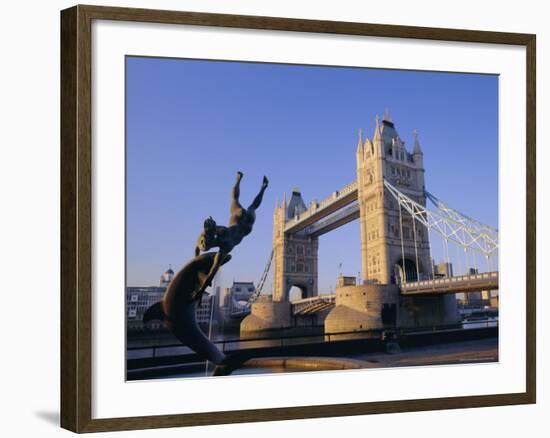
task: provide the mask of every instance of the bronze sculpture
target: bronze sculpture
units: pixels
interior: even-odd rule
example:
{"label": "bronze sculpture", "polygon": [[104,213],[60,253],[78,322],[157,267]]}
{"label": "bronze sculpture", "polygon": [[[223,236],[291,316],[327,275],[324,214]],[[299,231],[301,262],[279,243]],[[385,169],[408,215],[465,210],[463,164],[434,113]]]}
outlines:
{"label": "bronze sculpture", "polygon": [[202,285],[195,293],[193,298],[197,298],[200,304],[203,294],[206,289],[211,283],[217,271],[224,256],[230,253],[233,248],[241,242],[243,238],[251,232],[256,217],[254,212],[260,205],[262,201],[264,192],[268,186],[268,179],[264,176],[261,188],[259,192],[251,204],[247,209],[243,208],[239,201],[240,189],[240,183],[243,176],[242,172],[237,172],[237,179],[232,191],[232,201],[230,211],[229,227],[218,226],[214,220],[210,217],[204,221],[204,229],[199,236],[195,250],[195,256],[199,255],[201,251],[207,251],[214,247],[218,247],[219,249],[211,269]]}
{"label": "bronze sculpture", "polygon": [[[255,211],[260,205],[265,191],[268,185],[268,179],[264,176],[260,191],[248,208],[244,209],[239,202],[240,182],[244,174],[237,172],[237,179],[232,191],[231,214],[228,227],[220,226],[210,217],[204,223],[204,228],[199,237],[195,251],[195,257],[182,268],[174,277],[166,289],[162,300],[151,306],[145,313],[143,319],[144,323],[155,319],[164,321],[168,329],[184,344],[188,346],[203,358],[208,360],[218,365],[215,374],[224,374],[235,368],[241,361],[234,358],[230,360],[202,332],[196,320],[196,310],[201,301],[203,293],[211,283],[220,266],[228,262],[231,258],[230,251],[241,242],[243,238],[251,232],[255,219]],[[219,247],[219,251],[200,254],[201,251],[207,251],[214,247]]]}

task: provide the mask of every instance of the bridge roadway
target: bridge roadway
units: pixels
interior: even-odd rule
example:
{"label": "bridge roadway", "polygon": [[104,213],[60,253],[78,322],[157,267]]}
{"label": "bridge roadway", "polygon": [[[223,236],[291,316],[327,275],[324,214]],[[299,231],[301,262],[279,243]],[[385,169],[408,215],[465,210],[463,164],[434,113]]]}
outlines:
{"label": "bridge roadway", "polygon": [[359,203],[355,202],[348,206],[309,226],[304,229],[306,234],[312,237],[316,237],[329,232],[339,227],[360,217]]}
{"label": "bridge roadway", "polygon": [[[357,180],[332,193],[332,195],[319,202],[312,202],[307,210],[295,217],[289,220],[285,225],[284,232],[293,234],[314,225],[321,219],[326,218],[324,230],[322,226],[316,225],[315,230],[317,235],[322,234],[359,217],[359,208],[356,206],[343,215],[336,215],[332,218],[327,218],[328,217],[342,208],[352,203],[357,202],[358,191],[357,186]],[[335,218],[340,221],[338,224],[333,224]],[[312,234],[310,230],[307,230],[308,234]],[[332,228],[326,228],[332,224]]]}
{"label": "bridge roadway", "polygon": [[[498,272],[488,272],[475,274],[431,279],[404,283],[400,285],[400,293],[405,296],[424,295],[436,295],[456,293],[462,293],[479,292],[483,290],[497,290],[499,285],[498,283],[499,277]],[[336,294],[326,294],[313,297],[291,301],[293,316],[304,316],[313,314],[326,309],[335,305],[336,298]]]}
{"label": "bridge roadway", "polygon": [[499,283],[499,272],[487,272],[475,274],[432,279],[402,283],[400,286],[401,295],[409,296],[414,295],[435,295],[455,293],[461,293],[478,292],[484,290],[494,290],[498,289]]}
{"label": "bridge roadway", "polygon": [[312,314],[326,309],[333,306],[336,300],[336,294],[324,294],[308,298],[296,300],[291,301],[292,311],[292,315],[297,316],[303,316]]}

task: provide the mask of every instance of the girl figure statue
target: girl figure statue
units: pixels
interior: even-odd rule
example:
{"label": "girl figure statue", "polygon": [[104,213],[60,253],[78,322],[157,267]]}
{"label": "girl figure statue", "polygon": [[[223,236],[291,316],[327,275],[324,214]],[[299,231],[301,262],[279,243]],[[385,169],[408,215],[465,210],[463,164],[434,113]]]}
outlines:
{"label": "girl figure statue", "polygon": [[239,202],[240,188],[240,183],[243,176],[242,172],[237,172],[237,178],[232,191],[232,201],[230,211],[229,227],[222,226],[218,226],[211,216],[204,221],[204,228],[199,236],[195,250],[195,256],[199,255],[201,251],[207,251],[214,247],[218,247],[219,250],[214,259],[213,264],[207,276],[198,290],[193,293],[192,300],[199,299],[199,305],[203,294],[207,287],[210,286],[213,279],[219,268],[232,249],[241,242],[243,238],[251,232],[256,218],[255,211],[261,204],[264,192],[268,186],[268,179],[264,176],[261,188],[259,192],[251,204],[247,209],[243,208]]}

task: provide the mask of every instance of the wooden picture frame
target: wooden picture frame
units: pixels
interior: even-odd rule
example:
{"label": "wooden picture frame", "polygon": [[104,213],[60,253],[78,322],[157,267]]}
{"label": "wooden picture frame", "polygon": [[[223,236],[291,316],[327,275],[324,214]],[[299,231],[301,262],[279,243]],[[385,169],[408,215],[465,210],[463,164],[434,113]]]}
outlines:
{"label": "wooden picture frame", "polygon": [[[536,211],[535,191],[536,171],[535,139],[536,127],[535,73],[536,35],[510,33],[312,20],[266,17],[89,6],[76,6],[61,12],[61,426],[75,432],[89,432],[296,419],[447,409],[535,403],[536,399],[536,245],[535,241]],[[93,20],[106,20],[300,32],[493,44],[522,46],[526,48],[526,68],[527,87],[525,91],[526,107],[527,183],[526,290],[526,392],[520,393],[326,405],[150,416],[92,419],[92,272],[91,268],[92,226],[92,158],[91,154],[92,108],[91,72],[92,68],[91,31]]]}

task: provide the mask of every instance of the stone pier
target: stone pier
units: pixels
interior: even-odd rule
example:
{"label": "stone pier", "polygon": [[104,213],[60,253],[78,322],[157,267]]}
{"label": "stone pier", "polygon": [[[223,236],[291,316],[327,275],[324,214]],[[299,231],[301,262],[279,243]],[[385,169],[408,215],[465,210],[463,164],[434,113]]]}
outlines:
{"label": "stone pier", "polygon": [[270,330],[277,330],[291,328],[291,303],[288,301],[274,301],[268,296],[261,296],[256,302],[251,305],[251,313],[242,320],[240,327],[240,333],[242,338],[248,338],[256,336],[259,333],[264,333]]}
{"label": "stone pier", "polygon": [[[374,329],[381,329],[387,326],[395,327],[399,291],[396,285],[362,284],[364,285],[342,285],[336,288],[336,301],[335,306],[327,316],[325,320],[325,334],[348,332],[362,332]],[[352,335],[342,335],[343,338],[355,337]]]}

